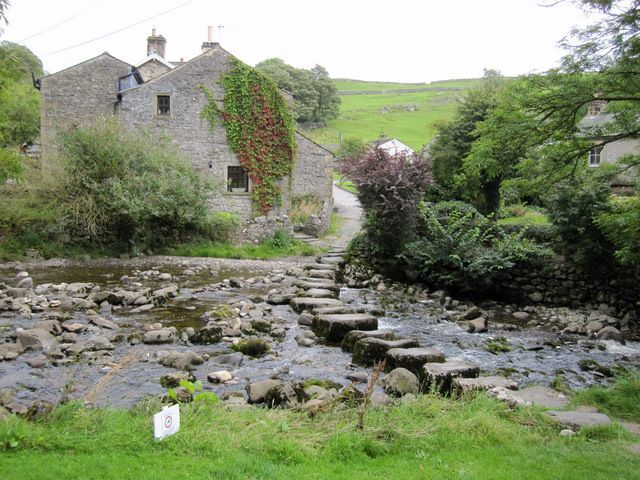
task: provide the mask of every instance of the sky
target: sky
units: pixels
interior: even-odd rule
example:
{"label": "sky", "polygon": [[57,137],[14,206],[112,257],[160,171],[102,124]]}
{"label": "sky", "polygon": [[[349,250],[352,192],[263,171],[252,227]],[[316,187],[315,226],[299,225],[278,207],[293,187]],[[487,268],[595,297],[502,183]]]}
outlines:
{"label": "sky", "polygon": [[509,76],[543,71],[556,65],[564,52],[556,44],[574,26],[589,23],[585,13],[566,0],[552,7],[544,7],[553,0],[297,0],[12,0],[7,15],[9,22],[0,38],[26,45],[43,61],[46,72],[53,73],[107,51],[114,56],[132,64],[140,63],[146,56],[146,38],[154,28],[167,39],[167,60],[189,59],[199,54],[202,42],[207,40],[207,26],[214,26],[214,41],[243,61],[252,65],[267,58],[278,57],[299,68],[310,68],[317,64],[324,66],[333,78],[348,78],[373,81],[426,82],[449,79],[481,77],[485,68],[496,69]]}

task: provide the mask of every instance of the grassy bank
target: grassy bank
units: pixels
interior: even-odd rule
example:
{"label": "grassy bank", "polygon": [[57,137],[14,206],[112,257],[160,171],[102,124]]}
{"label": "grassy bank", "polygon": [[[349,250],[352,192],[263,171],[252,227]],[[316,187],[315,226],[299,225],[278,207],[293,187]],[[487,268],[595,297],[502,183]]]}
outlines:
{"label": "grassy bank", "polygon": [[251,244],[247,245],[234,245],[227,243],[218,243],[206,242],[181,245],[166,252],[170,255],[196,257],[228,258],[235,259],[263,259],[263,260],[289,256],[312,256],[318,252],[311,245],[291,239],[287,239],[281,243],[272,240],[256,245]]}
{"label": "grassy bank", "polygon": [[558,436],[559,428],[532,409],[508,410],[501,404],[481,396],[457,402],[425,395],[415,402],[368,412],[365,431],[355,429],[357,415],[355,410],[336,410],[310,418],[301,412],[255,409],[229,410],[220,405],[183,406],[181,432],[159,443],[152,440],[151,417],[159,408],[159,404],[149,404],[130,410],[88,410],[72,405],[65,405],[44,419],[32,422],[12,417],[6,422],[0,422],[0,478],[13,479],[162,479],[174,477],[185,479],[277,479],[281,478],[354,479],[581,479],[640,478],[640,458],[626,451],[622,445],[629,440],[618,427],[586,431],[572,438]]}

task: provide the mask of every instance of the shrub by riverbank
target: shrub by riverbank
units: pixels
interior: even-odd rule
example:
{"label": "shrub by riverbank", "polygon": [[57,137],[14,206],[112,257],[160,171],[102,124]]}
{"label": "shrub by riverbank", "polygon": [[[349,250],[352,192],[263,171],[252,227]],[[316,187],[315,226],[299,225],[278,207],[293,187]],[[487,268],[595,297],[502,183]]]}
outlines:
{"label": "shrub by riverbank", "polygon": [[0,477],[13,479],[76,478],[91,479],[130,478],[153,479],[176,475],[183,479],[222,478],[237,479],[260,478],[312,478],[335,479],[407,478],[542,479],[583,479],[640,478],[640,458],[624,449],[629,437],[617,426],[583,432],[573,437],[560,437],[559,428],[535,410],[526,408],[513,411],[483,396],[454,401],[431,396],[424,396],[415,401],[368,411],[364,432],[356,429],[357,411],[350,409],[321,413],[312,418],[301,412],[252,408],[230,409],[221,405],[194,404],[183,406],[181,432],[159,443],[152,441],[151,415],[159,409],[159,403],[142,405],[130,411],[102,409],[85,409],[73,404],[62,406],[46,417],[32,422],[13,417],[0,423]]}

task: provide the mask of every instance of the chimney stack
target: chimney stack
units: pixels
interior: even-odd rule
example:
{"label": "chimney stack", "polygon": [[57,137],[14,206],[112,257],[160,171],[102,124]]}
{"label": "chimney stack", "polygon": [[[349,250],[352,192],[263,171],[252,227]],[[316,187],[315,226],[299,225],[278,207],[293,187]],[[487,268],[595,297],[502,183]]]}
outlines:
{"label": "chimney stack", "polygon": [[155,54],[164,59],[165,57],[166,39],[161,35],[156,35],[156,28],[152,28],[152,34],[147,39],[147,56]]}
{"label": "chimney stack", "polygon": [[214,27],[212,26],[208,26],[207,31],[207,41],[202,43],[202,52],[205,52],[213,48],[218,45],[218,43],[213,41],[213,31]]}

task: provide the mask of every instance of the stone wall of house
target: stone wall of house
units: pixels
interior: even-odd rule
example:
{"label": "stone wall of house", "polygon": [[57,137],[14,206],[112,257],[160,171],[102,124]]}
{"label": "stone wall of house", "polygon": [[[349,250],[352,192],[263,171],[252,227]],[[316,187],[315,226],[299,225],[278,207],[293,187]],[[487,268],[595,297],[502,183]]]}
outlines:
{"label": "stone wall of house", "polygon": [[[119,111],[120,118],[124,124],[134,128],[142,127],[160,133],[167,134],[200,173],[209,177],[219,185],[218,192],[209,200],[213,210],[236,212],[244,218],[252,216],[252,201],[250,195],[243,193],[227,193],[225,183],[227,176],[227,167],[241,165],[228,144],[225,130],[220,121],[213,130],[206,119],[202,118],[201,113],[206,104],[207,99],[201,87],[203,85],[212,92],[221,109],[223,109],[224,90],[219,83],[220,78],[232,68],[232,56],[218,46],[191,61],[179,67],[170,74],[157,77],[142,85],[124,92]],[[270,213],[276,216],[289,210],[290,202],[289,185],[290,179],[286,178],[280,184],[283,191],[283,203]],[[170,115],[158,115],[156,109],[157,95],[170,95]]]}
{"label": "stone wall of house", "polygon": [[113,116],[118,92],[118,78],[129,73],[131,66],[106,53],[75,66],[43,78],[41,84],[41,138],[43,170],[47,168],[55,154],[55,143],[58,132],[74,127],[92,125],[98,118]]}
{"label": "stone wall of house", "polygon": [[144,81],[146,82],[154,78],[163,73],[167,72],[171,69],[166,65],[154,59],[151,59],[137,67]]}
{"label": "stone wall of house", "polygon": [[[627,138],[606,144],[602,149],[601,156],[601,164],[612,164],[617,163],[620,158],[626,155],[638,155],[640,152],[640,140]],[[615,183],[626,184],[632,184],[637,177],[636,169],[632,169],[620,175],[616,178]]]}
{"label": "stone wall of house", "polygon": [[621,271],[602,273],[583,272],[564,262],[555,262],[542,268],[521,268],[502,275],[494,285],[493,292],[496,297],[518,303],[539,304],[557,306],[592,308],[631,322],[637,322],[640,318],[640,276],[634,271]]}

